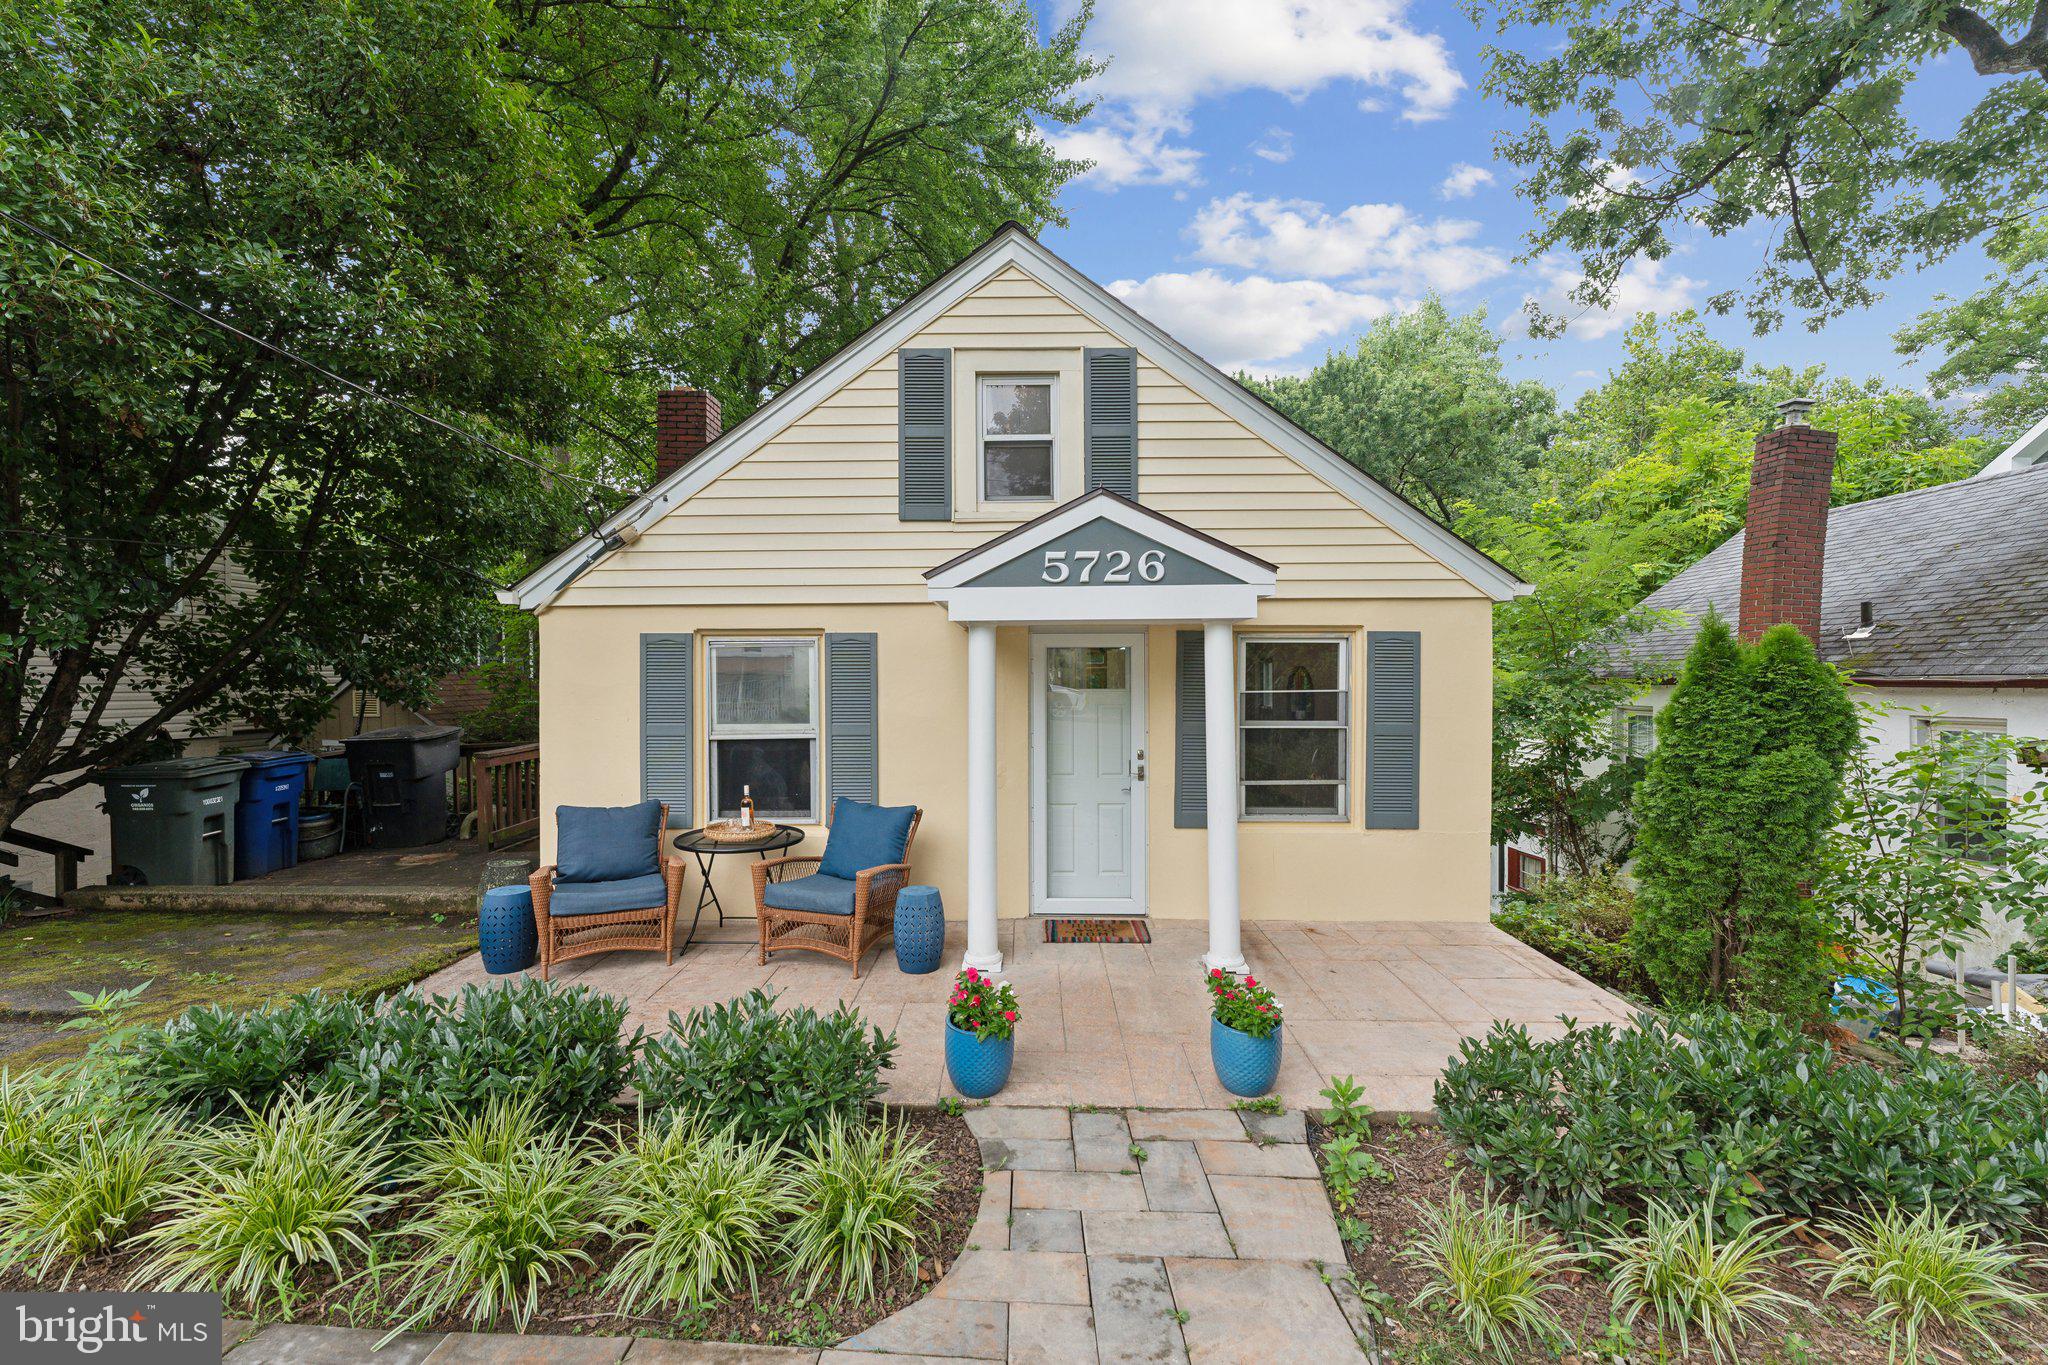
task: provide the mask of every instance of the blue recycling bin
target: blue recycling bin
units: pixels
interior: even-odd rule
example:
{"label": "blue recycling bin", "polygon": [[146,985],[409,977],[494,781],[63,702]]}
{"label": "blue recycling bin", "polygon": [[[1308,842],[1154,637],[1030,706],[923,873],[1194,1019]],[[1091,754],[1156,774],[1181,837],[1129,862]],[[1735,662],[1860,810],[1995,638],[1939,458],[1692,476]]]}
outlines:
{"label": "blue recycling bin", "polygon": [[248,765],[241,775],[240,794],[235,813],[234,879],[253,879],[295,865],[298,858],[299,809],[313,757],[301,749],[250,751],[237,755]]}

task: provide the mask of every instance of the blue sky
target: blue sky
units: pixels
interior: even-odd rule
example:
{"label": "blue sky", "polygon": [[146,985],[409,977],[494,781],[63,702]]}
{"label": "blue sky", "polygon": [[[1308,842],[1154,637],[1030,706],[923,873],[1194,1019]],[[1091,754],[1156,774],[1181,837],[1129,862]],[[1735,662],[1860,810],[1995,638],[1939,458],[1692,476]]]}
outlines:
{"label": "blue sky", "polygon": [[[1405,306],[1433,287],[1461,311],[1484,306],[1494,323],[1509,324],[1503,353],[1514,376],[1541,378],[1572,398],[1618,363],[1626,322],[1640,309],[1670,312],[1745,281],[1763,245],[1760,232],[1682,237],[1673,257],[1632,267],[1611,315],[1587,314],[1560,340],[1532,340],[1516,322],[1525,299],[1554,297],[1570,283],[1568,261],[1518,262],[1533,213],[1516,194],[1514,169],[1493,159],[1495,132],[1521,126],[1522,114],[1480,95],[1482,36],[1455,4],[1396,0],[1098,0],[1088,47],[1115,60],[1099,84],[1097,113],[1059,138],[1063,150],[1099,164],[1064,195],[1072,226],[1047,233],[1048,244],[1224,368],[1298,373],[1349,341],[1375,317]],[[1921,273],[1891,281],[1881,304],[1812,333],[1793,319],[1781,333],[1757,338],[1743,316],[1707,317],[1709,329],[1765,363],[1825,363],[1832,372],[1918,385],[1920,376],[1895,353],[1890,336],[1939,294],[1976,288],[1987,268],[1974,248]],[[1982,81],[1953,55],[1932,66],[1914,86],[1910,108],[1929,127],[1947,127],[1982,94]],[[1049,25],[1071,10],[1071,0],[1032,0]]]}

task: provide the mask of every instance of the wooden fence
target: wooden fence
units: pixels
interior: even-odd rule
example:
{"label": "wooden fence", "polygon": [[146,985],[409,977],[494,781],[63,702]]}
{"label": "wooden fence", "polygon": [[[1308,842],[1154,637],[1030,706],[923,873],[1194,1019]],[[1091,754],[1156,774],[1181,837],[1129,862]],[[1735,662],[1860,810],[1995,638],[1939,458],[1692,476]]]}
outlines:
{"label": "wooden fence", "polygon": [[472,792],[477,819],[477,837],[488,849],[537,837],[540,819],[539,745],[527,744],[482,751],[472,756]]}

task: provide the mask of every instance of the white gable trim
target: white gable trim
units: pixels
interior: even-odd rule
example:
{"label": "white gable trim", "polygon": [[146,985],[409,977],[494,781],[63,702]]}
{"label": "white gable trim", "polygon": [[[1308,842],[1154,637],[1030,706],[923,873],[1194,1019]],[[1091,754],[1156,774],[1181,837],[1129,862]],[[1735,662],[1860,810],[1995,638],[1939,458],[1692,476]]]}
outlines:
{"label": "white gable trim", "polygon": [[546,606],[595,559],[627,542],[785,430],[819,402],[908,342],[974,289],[1013,264],[1039,281],[1108,333],[1137,344],[1163,370],[1318,475],[1345,496],[1499,602],[1527,593],[1531,587],[1316,441],[1013,224],[846,348],[764,405],[686,465],[633,500],[599,527],[498,597],[501,602],[533,611]]}
{"label": "white gable trim", "polygon": [[1973,477],[1993,476],[2031,467],[2037,463],[2048,462],[2048,416],[2044,416],[2040,421],[2006,448]]}
{"label": "white gable trim", "polygon": [[[1096,490],[927,573],[930,600],[945,605],[953,622],[1032,622],[1069,621],[1166,622],[1252,619],[1259,600],[1275,594],[1277,571],[1273,566],[1199,533],[1166,516],[1105,490]],[[1226,584],[1175,585],[1134,582],[1077,589],[1063,586],[974,586],[975,580],[996,568],[1028,556],[1062,536],[1099,521],[1108,521],[1236,580]]]}

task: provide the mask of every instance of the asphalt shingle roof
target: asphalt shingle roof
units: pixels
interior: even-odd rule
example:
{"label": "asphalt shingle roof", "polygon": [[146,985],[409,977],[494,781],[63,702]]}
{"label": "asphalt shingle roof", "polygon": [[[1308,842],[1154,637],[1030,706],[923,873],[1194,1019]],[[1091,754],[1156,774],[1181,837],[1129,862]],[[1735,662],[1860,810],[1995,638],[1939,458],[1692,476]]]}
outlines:
{"label": "asphalt shingle roof", "polygon": [[[1887,679],[2018,680],[2048,678],[2048,465],[1970,479],[1830,510],[1824,557],[1820,655],[1861,677]],[[1649,674],[1675,674],[1709,604],[1732,624],[1737,612],[1744,535],[1739,532],[1646,598],[1646,605],[1680,611],[1681,620],[1643,633],[1627,652]],[[1875,627],[1866,638],[1844,638],[1858,629],[1862,602],[1871,602]]]}

